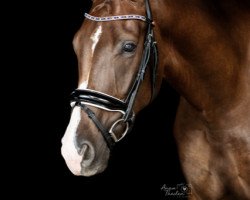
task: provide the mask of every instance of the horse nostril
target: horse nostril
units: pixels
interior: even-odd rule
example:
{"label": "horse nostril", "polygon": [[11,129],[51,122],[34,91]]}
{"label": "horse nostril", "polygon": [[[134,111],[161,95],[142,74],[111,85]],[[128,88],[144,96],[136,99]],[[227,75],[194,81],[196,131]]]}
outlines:
{"label": "horse nostril", "polygon": [[82,155],[83,149],[88,147],[84,146],[86,144],[84,138],[80,135],[77,134],[74,138],[74,144],[78,154],[81,155]]}
{"label": "horse nostril", "polygon": [[88,147],[89,148],[87,144],[83,144],[81,149],[80,147],[78,151],[79,155],[82,155],[83,156],[85,152],[87,152]]}
{"label": "horse nostril", "polygon": [[91,164],[94,159],[95,155],[95,153],[93,145],[89,142],[83,139],[78,136],[76,136],[74,141],[76,150],[77,150],[77,152],[81,157],[82,155],[82,165],[86,167],[87,166]]}
{"label": "horse nostril", "polygon": [[81,164],[83,167],[87,167],[87,166],[91,165],[95,157],[95,152],[93,146],[90,144],[84,143],[82,146],[82,147],[79,153],[82,157],[83,155],[83,158]]}

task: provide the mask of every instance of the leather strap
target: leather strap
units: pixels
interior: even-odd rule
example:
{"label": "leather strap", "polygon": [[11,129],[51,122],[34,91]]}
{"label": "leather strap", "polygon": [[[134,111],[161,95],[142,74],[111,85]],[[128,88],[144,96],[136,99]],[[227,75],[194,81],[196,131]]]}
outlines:
{"label": "leather strap", "polygon": [[81,109],[85,111],[85,112],[88,116],[94,123],[99,130],[103,136],[103,137],[105,140],[110,150],[112,150],[115,144],[114,140],[113,139],[109,133],[109,132],[100,122],[96,117],[95,113],[85,105],[80,103],[81,102],[76,102],[75,106],[77,106],[81,107]]}

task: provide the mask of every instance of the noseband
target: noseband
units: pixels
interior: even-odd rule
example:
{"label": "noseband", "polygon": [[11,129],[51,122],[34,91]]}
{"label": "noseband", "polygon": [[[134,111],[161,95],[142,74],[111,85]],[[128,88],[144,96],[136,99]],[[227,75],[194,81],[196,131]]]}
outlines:
{"label": "noseband", "polygon": [[[105,22],[117,20],[141,20],[147,23],[147,31],[144,45],[144,49],[140,65],[136,78],[130,90],[126,99],[122,100],[101,92],[93,90],[87,89],[77,89],[71,93],[71,101],[75,104],[72,106],[79,106],[88,116],[93,122],[103,136],[110,150],[112,149],[116,142],[120,141],[127,133],[131,131],[135,119],[135,115],[133,111],[133,107],[140,85],[144,79],[145,72],[151,58],[153,62],[151,74],[152,74],[152,97],[154,97],[156,81],[157,62],[158,62],[157,54],[157,50],[156,43],[154,38],[152,20],[152,14],[149,3],[149,0],[145,0],[146,10],[146,16],[136,15],[125,15],[102,17],[96,17],[85,13],[85,17],[90,20],[100,22]],[[88,106],[92,106],[101,109],[111,112],[120,112],[123,117],[114,122],[110,129],[106,129],[98,119],[95,114]],[[114,131],[115,127],[121,123],[125,123],[125,130],[121,137],[117,137]]]}

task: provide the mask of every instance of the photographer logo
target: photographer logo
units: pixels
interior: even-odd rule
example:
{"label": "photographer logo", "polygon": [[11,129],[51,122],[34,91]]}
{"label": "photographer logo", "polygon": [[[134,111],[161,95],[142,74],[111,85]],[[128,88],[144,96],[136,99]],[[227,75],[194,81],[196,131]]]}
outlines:
{"label": "photographer logo", "polygon": [[182,184],[178,184],[174,187],[167,186],[165,183],[161,188],[162,193],[163,192],[165,196],[173,196],[183,198],[189,197],[187,196],[191,195],[191,185],[189,184],[180,183]]}

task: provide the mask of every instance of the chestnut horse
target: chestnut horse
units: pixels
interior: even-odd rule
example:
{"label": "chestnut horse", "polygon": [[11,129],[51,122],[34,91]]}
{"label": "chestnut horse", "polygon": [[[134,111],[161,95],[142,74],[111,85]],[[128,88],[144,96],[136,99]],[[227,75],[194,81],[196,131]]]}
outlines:
{"label": "chestnut horse", "polygon": [[62,142],[62,154],[70,170],[76,175],[90,176],[101,172],[106,168],[111,150],[114,144],[123,138],[131,128],[137,113],[150,103],[159,90],[162,80],[166,79],[178,92],[181,96],[175,121],[174,132],[183,171],[187,181],[191,186],[192,192],[189,199],[250,199],[250,0],[194,0],[190,1],[174,0],[93,0],[93,5],[82,26],[74,37],[73,46],[78,59],[79,75],[78,88],[72,93],[72,112],[70,121]]}

